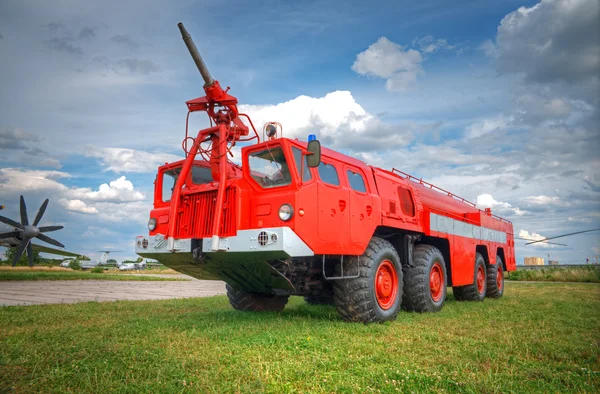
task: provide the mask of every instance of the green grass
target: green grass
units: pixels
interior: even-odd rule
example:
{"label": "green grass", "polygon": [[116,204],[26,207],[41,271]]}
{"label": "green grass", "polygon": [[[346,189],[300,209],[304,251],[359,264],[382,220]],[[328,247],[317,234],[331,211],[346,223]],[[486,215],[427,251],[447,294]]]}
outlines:
{"label": "green grass", "polygon": [[524,281],[544,281],[567,282],[585,282],[600,283],[600,266],[594,265],[595,266],[575,267],[568,268],[566,267],[533,269],[521,269],[510,273],[506,278],[507,280]]}
{"label": "green grass", "polygon": [[505,298],[478,303],[453,301],[451,295],[442,312],[435,314],[400,313],[396,322],[368,325],[340,322],[334,307],[307,305],[300,297],[292,297],[283,313],[243,313],[232,310],[224,296],[182,300],[75,304],[0,308],[0,392],[147,392],[268,393],[340,392],[344,393],[397,392],[474,392],[478,393],[531,392],[598,392],[600,385],[600,286],[593,284],[540,284],[506,283]]}
{"label": "green grass", "polygon": [[0,271],[0,281],[45,280],[101,280],[124,281],[179,281],[187,279],[173,278],[169,278],[150,276],[124,275],[122,274],[117,275],[113,274],[85,272],[65,271],[54,272],[36,271],[26,272],[28,271]]}

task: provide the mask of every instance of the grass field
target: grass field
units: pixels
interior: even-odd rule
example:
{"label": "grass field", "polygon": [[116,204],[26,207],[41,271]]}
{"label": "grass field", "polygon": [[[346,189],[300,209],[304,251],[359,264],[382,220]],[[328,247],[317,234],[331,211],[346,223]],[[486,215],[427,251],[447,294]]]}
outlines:
{"label": "grass field", "polygon": [[151,275],[146,276],[136,275],[113,274],[103,273],[92,273],[88,271],[59,271],[55,272],[45,271],[33,271],[29,272],[25,271],[8,271],[0,270],[0,281],[42,280],[101,280],[124,281],[175,281],[188,280],[175,277],[171,278],[159,277]]}
{"label": "grass field", "polygon": [[343,323],[332,306],[309,306],[301,298],[293,297],[283,313],[243,313],[232,310],[224,296],[200,299],[134,302],[94,303],[0,308],[0,391],[17,392],[244,392],[343,392],[352,393],[387,392],[598,392],[600,388],[600,286],[595,284],[519,283],[506,283],[506,297],[481,303],[455,302],[451,296],[443,310],[436,314],[400,313],[396,322],[371,325]]}
{"label": "grass field", "polygon": [[510,273],[507,277],[508,280],[523,281],[544,281],[567,282],[585,282],[600,283],[600,266],[596,265],[589,265],[591,266],[579,267],[566,267],[552,268],[552,267],[537,269],[521,269]]}

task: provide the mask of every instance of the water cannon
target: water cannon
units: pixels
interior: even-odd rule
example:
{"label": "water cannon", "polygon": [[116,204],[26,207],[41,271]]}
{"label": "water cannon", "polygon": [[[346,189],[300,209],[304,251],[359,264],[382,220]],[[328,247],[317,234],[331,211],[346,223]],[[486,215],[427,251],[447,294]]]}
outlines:
{"label": "water cannon", "polygon": [[215,81],[212,77],[198,50],[197,49],[193,40],[181,21],[178,25],[183,39],[199,71],[205,82],[205,87],[209,87],[213,85]]}
{"label": "water cannon", "polygon": [[210,117],[217,123],[225,118],[214,112],[215,105],[225,107],[229,110],[227,117],[235,123],[238,128],[241,128],[241,135],[248,135],[248,128],[238,119],[239,112],[237,106],[237,98],[228,94],[229,87],[225,90],[222,89],[219,82],[212,77],[191,36],[183,24],[179,21],[178,25],[182,38],[204,81],[204,89],[206,96],[186,102],[190,111],[207,111]]}

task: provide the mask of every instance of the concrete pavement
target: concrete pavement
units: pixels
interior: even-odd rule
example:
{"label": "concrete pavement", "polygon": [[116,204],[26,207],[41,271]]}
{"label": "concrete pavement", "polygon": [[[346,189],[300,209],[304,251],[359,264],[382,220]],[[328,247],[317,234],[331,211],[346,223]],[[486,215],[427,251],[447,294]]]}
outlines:
{"label": "concrete pavement", "polygon": [[225,294],[225,283],[220,281],[213,281],[197,280],[186,276],[191,281],[151,281],[147,282],[137,281],[80,280],[50,281],[6,281],[0,282],[0,305],[25,305],[71,303],[91,301],[103,302],[121,300],[156,300],[178,298],[205,297]]}

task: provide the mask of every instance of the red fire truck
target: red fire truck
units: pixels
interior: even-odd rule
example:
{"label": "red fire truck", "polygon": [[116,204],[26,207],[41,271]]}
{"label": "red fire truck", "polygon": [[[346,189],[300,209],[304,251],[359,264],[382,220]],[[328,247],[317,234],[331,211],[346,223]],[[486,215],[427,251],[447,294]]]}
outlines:
{"label": "red fire truck", "polygon": [[[447,287],[452,286],[455,300],[483,301],[485,297],[501,298],[504,288],[504,271],[515,271],[513,227],[511,223],[447,191],[395,169],[390,171],[368,165],[354,158],[324,147],[312,135],[307,142],[282,137],[282,125],[272,122],[263,126],[262,139],[247,115],[239,113],[236,100],[212,78],[187,31],[179,24],[182,36],[204,80],[205,96],[187,102],[188,112],[206,111],[212,124],[194,137],[187,136],[183,143],[186,159],[160,166],[155,183],[154,204],[148,224],[149,234],[136,238],[136,253],[196,278],[226,281],[229,301],[235,309],[254,311],[281,311],[291,295],[304,296],[308,303],[333,303],[344,321],[379,322],[394,319],[400,310],[423,312],[440,310],[445,302]],[[242,148],[242,165],[234,164],[227,158],[237,141],[256,141]]]}

